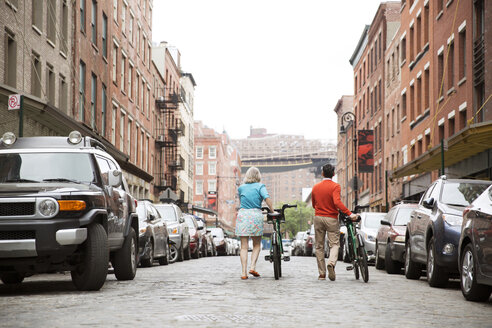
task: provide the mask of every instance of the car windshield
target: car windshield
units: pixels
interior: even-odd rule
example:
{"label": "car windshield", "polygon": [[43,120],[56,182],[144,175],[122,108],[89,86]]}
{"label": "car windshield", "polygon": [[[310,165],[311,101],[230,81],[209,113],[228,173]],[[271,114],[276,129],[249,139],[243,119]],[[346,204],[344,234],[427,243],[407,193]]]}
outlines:
{"label": "car windshield", "polygon": [[449,182],[444,184],[441,195],[441,202],[448,205],[463,206],[467,206],[471,204],[477,197],[485,191],[490,184],[480,183],[467,183]]}
{"label": "car windshield", "polygon": [[177,221],[177,218],[174,209],[170,206],[156,206],[156,208],[161,216],[165,221],[173,222]]}
{"label": "car windshield", "polygon": [[222,229],[218,228],[212,228],[211,231],[213,237],[216,238],[222,239],[224,238],[224,234]]}
{"label": "car windshield", "polygon": [[375,228],[375,229],[379,228],[380,224],[380,220],[383,219],[386,214],[384,213],[366,213],[365,215],[364,226],[368,228]]}
{"label": "car windshield", "polygon": [[411,213],[414,209],[415,208],[400,208],[398,211],[398,212],[395,219],[394,225],[399,225],[401,226],[405,225],[410,221],[410,217]]}
{"label": "car windshield", "polygon": [[88,183],[94,182],[94,171],[91,159],[88,153],[11,153],[7,154],[0,154],[0,183],[48,182],[65,182]]}
{"label": "car windshield", "polygon": [[186,216],[185,219],[185,221],[190,229],[195,229],[195,226],[192,218],[188,216]]}

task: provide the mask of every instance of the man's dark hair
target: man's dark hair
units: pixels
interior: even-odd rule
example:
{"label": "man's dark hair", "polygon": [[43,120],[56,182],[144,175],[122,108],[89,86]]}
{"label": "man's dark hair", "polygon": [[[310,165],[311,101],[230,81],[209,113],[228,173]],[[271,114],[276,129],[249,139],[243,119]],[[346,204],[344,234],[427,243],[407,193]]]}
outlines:
{"label": "man's dark hair", "polygon": [[322,168],[323,172],[323,176],[327,178],[332,178],[334,175],[334,171],[335,169],[333,165],[329,164],[325,164]]}

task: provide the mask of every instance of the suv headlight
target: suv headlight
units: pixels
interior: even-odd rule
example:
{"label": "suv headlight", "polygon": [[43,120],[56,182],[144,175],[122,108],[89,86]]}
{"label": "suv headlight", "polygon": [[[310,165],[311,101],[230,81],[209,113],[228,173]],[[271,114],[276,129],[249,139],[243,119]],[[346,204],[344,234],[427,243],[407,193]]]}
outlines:
{"label": "suv headlight", "polygon": [[58,210],[57,202],[51,199],[45,199],[40,202],[39,201],[38,207],[39,213],[46,217],[51,217],[55,215],[58,211]]}
{"label": "suv headlight", "polygon": [[445,221],[449,224],[453,226],[457,225],[461,225],[463,220],[462,216],[453,215],[449,214],[443,214],[442,216]]}

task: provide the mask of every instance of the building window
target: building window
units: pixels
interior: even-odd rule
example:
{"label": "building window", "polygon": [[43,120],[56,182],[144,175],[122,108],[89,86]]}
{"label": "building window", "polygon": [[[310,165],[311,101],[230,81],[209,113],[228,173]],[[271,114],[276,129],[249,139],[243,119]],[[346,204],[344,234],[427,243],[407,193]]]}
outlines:
{"label": "building window", "polygon": [[117,62],[118,46],[114,43],[113,42],[112,57],[112,77],[113,83],[117,84]]}
{"label": "building window", "polygon": [[466,30],[462,30],[459,34],[459,79],[461,80],[466,77]]}
{"label": "building window", "polygon": [[52,65],[48,64],[46,66],[46,74],[47,78],[46,83],[47,81],[46,88],[46,92],[47,100],[52,104],[56,103],[55,102],[55,75],[54,70]]}
{"label": "building window", "polygon": [[215,159],[217,157],[216,150],[216,146],[209,146],[209,159]]}
{"label": "building window", "polygon": [[401,41],[400,45],[401,53],[400,57],[402,64],[406,59],[406,37],[404,37]]}
{"label": "building window", "polygon": [[102,36],[102,53],[103,57],[107,58],[107,41],[108,25],[108,21],[107,17],[103,12]]}
{"label": "building window", "polygon": [[47,37],[52,43],[56,43],[56,0],[48,0],[47,3]]}
{"label": "building window", "polygon": [[217,163],[215,162],[208,162],[208,174],[211,175],[216,175],[216,169]]}
{"label": "building window", "polygon": [[424,73],[424,81],[425,85],[424,96],[424,107],[426,111],[430,106],[429,102],[430,98],[430,87],[431,89],[430,82],[430,73],[428,68]]}
{"label": "building window", "polygon": [[101,105],[101,118],[102,122],[101,126],[102,130],[102,135],[105,136],[106,136],[106,119],[107,99],[107,89],[105,85],[103,83],[102,85]]}
{"label": "building window", "polygon": [[150,107],[151,97],[150,86],[151,85],[147,84],[147,89],[146,106],[146,112],[148,118],[150,115]]}
{"label": "building window", "polygon": [[113,104],[112,112],[111,131],[111,142],[114,146],[115,145],[116,131],[116,121],[117,107],[118,109],[117,105]]}
{"label": "building window", "polygon": [[127,5],[123,2],[122,10],[121,15],[121,29],[123,34],[126,34],[126,19]]}
{"label": "building window", "polygon": [[444,60],[443,53],[442,53],[438,55],[438,80],[437,80],[439,84],[439,97],[442,96],[442,91],[444,87],[443,82],[444,64]]}
{"label": "building window", "polygon": [[59,109],[63,112],[67,113],[68,111],[68,93],[67,84],[65,76],[64,76],[60,74],[59,77],[60,84],[59,89]]}
{"label": "building window", "polygon": [[430,28],[429,23],[429,5],[427,4],[424,8],[424,45],[428,43],[429,41]]}
{"label": "building window", "polygon": [[201,159],[205,158],[203,156],[203,146],[197,146],[196,149],[196,157],[197,159]]}
{"label": "building window", "polygon": [[91,22],[91,30],[92,36],[91,40],[93,44],[97,45],[97,2],[96,0],[92,0]]}
{"label": "building window", "polygon": [[119,134],[119,147],[120,151],[124,152],[124,142],[125,120],[125,115],[122,110],[120,115]]}
{"label": "building window", "polygon": [[130,12],[129,28],[128,35],[130,43],[133,44],[134,40],[133,30],[134,21],[134,17],[132,13]]}
{"label": "building window", "polygon": [[132,120],[129,116],[128,118],[127,131],[127,137],[126,135],[127,143],[127,154],[129,155],[130,159],[131,160],[133,153],[131,150],[131,134]]}
{"label": "building window", "polygon": [[415,57],[414,56],[414,49],[415,45],[414,40],[414,29],[413,25],[410,29],[409,42],[410,42],[409,47],[409,59],[410,61],[414,61]]}
{"label": "building window", "polygon": [[449,124],[448,125],[448,136],[450,136],[454,135],[455,131],[455,118],[453,117],[448,120]]}
{"label": "building window", "polygon": [[419,116],[422,112],[422,80],[420,76],[417,80],[416,85],[417,83],[416,90],[416,116]]}
{"label": "building window", "polygon": [[203,195],[203,181],[201,180],[196,180],[195,185],[195,195]]}
{"label": "building window", "polygon": [[13,34],[9,33],[7,30],[6,36],[7,40],[6,39],[7,48],[6,52],[5,69],[5,83],[10,86],[16,88],[17,86],[17,43]]}
{"label": "building window", "polygon": [[42,31],[43,13],[43,7],[44,1],[32,1],[32,25],[34,25],[38,30]]}
{"label": "building window", "polygon": [[448,60],[447,67],[448,73],[447,71],[448,86],[448,90],[454,87],[454,42],[451,42],[449,46],[448,55]]}
{"label": "building window", "polygon": [[422,48],[421,40],[422,32],[422,20],[420,15],[418,18],[417,16],[416,31],[416,42],[417,52],[420,52]]}
{"label": "building window", "polygon": [[68,20],[68,11],[67,0],[63,0],[62,3],[61,16],[61,20],[60,24],[62,31],[61,30],[62,35],[62,39],[60,44],[61,50],[63,53],[67,54],[68,50],[68,42],[69,44],[68,36],[69,30],[68,32],[69,27]]}
{"label": "building window", "polygon": [[140,99],[141,111],[144,112],[145,94],[145,81],[142,76],[142,82],[140,88]]}
{"label": "building window", "polygon": [[415,90],[414,85],[411,85],[410,88],[409,103],[409,107],[410,121],[413,121],[415,118],[416,117],[415,112]]}
{"label": "building window", "polygon": [[216,192],[217,190],[217,181],[215,180],[208,180],[208,192]]}
{"label": "building window", "polygon": [[198,175],[203,175],[203,162],[197,162],[196,165],[195,174]]}
{"label": "building window", "polygon": [[96,129],[96,114],[97,94],[97,76],[93,73],[92,72],[91,81],[91,125],[92,129]]}
{"label": "building window", "polygon": [[[85,33],[86,29],[85,14],[85,6],[86,8],[85,0],[80,0],[80,28],[81,32]],[[41,1],[33,1],[33,4],[39,2]]]}
{"label": "building window", "polygon": [[404,93],[401,98],[401,114],[402,118],[406,117],[407,115],[407,100],[406,93]]}
{"label": "building window", "polygon": [[113,0],[113,17],[115,22],[117,23],[118,13],[118,0]]}
{"label": "building window", "polygon": [[84,112],[85,106],[85,74],[86,66],[84,62],[80,60],[79,69],[79,120],[83,122],[85,118],[85,110]]}
{"label": "building window", "polygon": [[120,80],[121,78],[120,83],[122,92],[126,92],[125,87],[126,89],[126,84],[127,84],[125,80],[126,76],[126,65],[127,57],[122,53],[121,65]]}
{"label": "building window", "polygon": [[443,10],[444,4],[444,0],[437,0],[437,13],[440,14]]}
{"label": "building window", "polygon": [[137,70],[135,82],[135,89],[136,87],[135,94],[135,103],[138,108],[140,104],[140,92],[139,94],[140,85],[139,81],[140,79],[140,75]]}
{"label": "building window", "polygon": [[132,64],[130,63],[129,62],[128,80],[128,94],[130,99],[133,99],[134,95],[134,93],[132,85],[133,74],[134,68]]}

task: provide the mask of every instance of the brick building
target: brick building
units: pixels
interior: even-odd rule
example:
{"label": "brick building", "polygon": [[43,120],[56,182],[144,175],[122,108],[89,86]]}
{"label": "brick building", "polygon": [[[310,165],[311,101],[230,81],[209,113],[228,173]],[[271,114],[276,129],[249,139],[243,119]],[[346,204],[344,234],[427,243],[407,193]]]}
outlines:
{"label": "brick building", "polygon": [[365,27],[350,61],[354,69],[354,110],[357,130],[374,130],[374,162],[373,171],[369,173],[361,173],[358,167],[359,176],[362,182],[360,187],[358,204],[371,208],[371,210],[380,211],[386,207],[386,194],[385,181],[386,171],[384,159],[384,123],[385,75],[384,54],[387,47],[399,26],[400,14],[400,2],[382,2],[379,7],[371,24]]}
{"label": "brick building", "polygon": [[[492,155],[488,141],[491,136],[492,124],[490,120],[491,104],[486,102],[490,94],[486,94],[488,82],[486,73],[491,61],[488,55],[491,48],[490,38],[491,22],[485,19],[486,11],[491,9],[489,1],[412,1],[402,2],[402,35],[407,44],[406,52],[402,53],[403,60],[402,65],[402,103],[406,105],[407,120],[402,123],[402,143],[406,153],[400,166],[394,173],[394,177],[406,176],[403,186],[403,198],[418,198],[423,189],[418,186],[426,185],[443,173],[451,177],[492,178],[492,170],[489,159]],[[444,154],[444,164],[441,160],[442,150]]]}
{"label": "brick building", "polygon": [[[335,173],[337,181],[341,187],[341,196],[342,202],[348,206],[352,205],[354,202],[354,192],[350,185],[349,176],[353,178],[354,168],[354,158],[352,132],[354,126],[351,125],[347,126],[346,133],[339,135],[337,142],[337,161]],[[342,125],[341,118],[343,114],[353,111],[354,97],[345,95],[340,98],[335,106],[334,110],[338,118],[337,128],[339,129]]]}
{"label": "brick building", "polygon": [[209,227],[217,224],[223,227],[227,231],[231,233],[234,231],[236,215],[239,204],[237,189],[241,182],[241,161],[238,153],[236,149],[232,144],[226,133],[219,133],[205,126],[199,121],[194,123],[195,162],[194,189],[193,205],[210,209],[218,213],[217,217],[205,215]]}
{"label": "brick building", "polygon": [[23,105],[23,136],[48,135],[66,135],[77,126],[73,122],[71,86],[75,75],[72,59],[73,54],[72,43],[73,8],[71,1],[57,1],[9,0],[0,2],[0,37],[2,44],[0,48],[0,129],[1,134],[9,130],[20,136],[19,111],[7,111],[7,97],[12,94],[20,94],[24,96]]}

